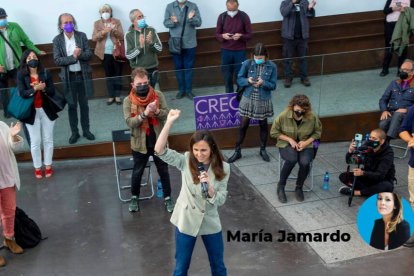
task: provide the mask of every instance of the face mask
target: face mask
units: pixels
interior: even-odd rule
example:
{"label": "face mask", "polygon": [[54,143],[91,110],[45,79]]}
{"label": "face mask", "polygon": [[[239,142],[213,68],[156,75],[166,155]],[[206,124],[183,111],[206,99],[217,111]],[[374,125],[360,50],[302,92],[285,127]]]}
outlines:
{"label": "face mask", "polygon": [[298,118],[302,117],[305,113],[305,111],[294,111],[294,112]]}
{"label": "face mask", "polygon": [[408,73],[407,72],[401,71],[399,74],[399,76],[401,80],[406,80],[408,77]]}
{"label": "face mask", "polygon": [[27,65],[32,68],[37,68],[38,66],[39,61],[35,59],[33,59],[29,61],[28,60]]}
{"label": "face mask", "polygon": [[264,63],[264,59],[260,59],[254,58],[256,64],[259,65]]}
{"label": "face mask", "polygon": [[103,18],[101,19],[108,20],[110,17],[110,13],[106,12],[104,12],[105,13],[102,13],[101,17]]}
{"label": "face mask", "polygon": [[137,23],[139,28],[145,28],[147,25],[145,19],[144,18],[139,20],[138,21]]}
{"label": "face mask", "polygon": [[379,141],[368,140],[367,142],[367,146],[371,148],[377,148],[379,145],[380,144]]}
{"label": "face mask", "polygon": [[66,33],[72,33],[74,30],[74,24],[72,23],[66,23],[63,28]]}
{"label": "face mask", "polygon": [[239,11],[227,11],[227,14],[231,17],[233,18],[237,13]]}
{"label": "face mask", "polygon": [[149,91],[149,85],[147,84],[143,84],[145,85],[138,85],[135,87],[136,95],[139,97],[146,97]]}
{"label": "face mask", "polygon": [[4,27],[7,26],[8,22],[7,19],[1,19],[0,22],[0,27]]}
{"label": "face mask", "polygon": [[188,0],[177,0],[180,4],[181,2],[181,4],[186,2]]}

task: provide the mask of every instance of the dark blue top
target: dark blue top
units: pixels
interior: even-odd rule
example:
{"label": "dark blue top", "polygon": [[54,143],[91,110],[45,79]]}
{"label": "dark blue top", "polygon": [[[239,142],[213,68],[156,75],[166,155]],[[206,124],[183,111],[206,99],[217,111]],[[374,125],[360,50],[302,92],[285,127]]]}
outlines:
{"label": "dark blue top", "polygon": [[414,79],[406,88],[402,88],[401,84],[401,80],[393,80],[390,84],[385,91],[379,102],[379,106],[381,111],[388,111],[392,112],[400,108],[407,108],[414,104]]}
{"label": "dark blue top", "polygon": [[[414,128],[414,106],[413,106],[408,109],[406,116],[401,124],[399,132],[408,131],[410,135],[412,135]],[[409,163],[408,163],[410,167],[414,168],[414,149],[412,148],[410,148],[410,153],[411,151],[410,158]]]}

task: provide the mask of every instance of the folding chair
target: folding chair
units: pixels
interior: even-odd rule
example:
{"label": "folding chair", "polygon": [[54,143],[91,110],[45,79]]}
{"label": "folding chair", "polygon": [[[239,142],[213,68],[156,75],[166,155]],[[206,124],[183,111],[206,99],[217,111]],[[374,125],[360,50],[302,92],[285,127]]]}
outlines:
{"label": "folding chair", "polygon": [[408,143],[406,147],[401,146],[393,144],[391,144],[389,145],[393,148],[405,150],[403,155],[394,155],[394,158],[400,159],[404,159],[407,156],[409,149]]}
{"label": "folding chair", "polygon": [[[315,159],[320,142],[319,140],[316,140],[313,142],[314,154],[312,161],[310,163],[310,172],[307,177],[308,178],[310,178],[310,184],[308,189],[303,189],[304,192],[309,192],[313,190],[314,182],[314,168],[313,163]],[[279,151],[278,162],[278,169],[279,167],[278,174],[278,178],[280,181],[281,172],[282,166],[283,168],[284,161],[281,157],[280,153]],[[298,178],[296,177],[289,176],[288,179],[292,180],[296,180]],[[296,190],[291,188],[289,189],[285,189],[285,191],[292,192]]]}
{"label": "folding chair", "polygon": [[[129,185],[121,185],[121,172],[128,171],[132,171],[134,166],[133,158],[131,157],[122,158],[118,158],[116,152],[116,147],[117,143],[121,142],[130,141],[131,132],[128,128],[123,130],[118,130],[112,131],[112,142],[113,154],[116,176],[117,185],[118,191],[118,195],[119,199],[123,202],[129,202],[131,198],[123,198],[121,191],[132,187]],[[151,166],[152,156],[147,163],[145,169],[148,171],[146,181],[147,182],[141,183],[141,186],[145,186],[150,185],[150,190],[149,195],[139,197],[139,200],[150,199],[154,196],[155,192],[154,193],[154,188],[152,176]]]}

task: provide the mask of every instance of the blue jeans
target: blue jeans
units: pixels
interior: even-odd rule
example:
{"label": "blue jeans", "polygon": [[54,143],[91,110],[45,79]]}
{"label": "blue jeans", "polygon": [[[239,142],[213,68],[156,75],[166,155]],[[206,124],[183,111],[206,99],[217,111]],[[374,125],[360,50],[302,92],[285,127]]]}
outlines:
{"label": "blue jeans", "polygon": [[173,54],[173,59],[175,66],[175,70],[176,77],[178,84],[179,89],[179,93],[183,94],[187,93],[192,92],[193,69],[195,57],[196,47],[192,48],[182,49],[181,54]]}
{"label": "blue jeans", "polygon": [[241,63],[246,59],[246,50],[231,50],[221,49],[221,59],[222,67],[221,67],[224,77],[226,93],[230,93],[235,92],[233,84],[234,75],[236,79],[241,67]]}
{"label": "blue jeans", "polygon": [[[227,276],[227,271],[223,259],[224,247],[222,235],[222,231],[214,234],[204,235],[201,236],[206,249],[208,254],[212,276]],[[176,265],[174,273],[174,276],[186,276],[190,265],[192,253],[194,248],[197,237],[195,237],[181,233],[176,227],[176,256],[175,254],[176,261]]]}

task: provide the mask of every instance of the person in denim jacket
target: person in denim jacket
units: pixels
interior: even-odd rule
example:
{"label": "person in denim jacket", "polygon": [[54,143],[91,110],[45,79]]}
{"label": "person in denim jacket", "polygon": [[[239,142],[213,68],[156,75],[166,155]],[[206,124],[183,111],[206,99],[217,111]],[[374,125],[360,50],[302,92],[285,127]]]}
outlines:
{"label": "person in denim jacket", "polygon": [[265,149],[268,135],[267,118],[272,117],[274,113],[271,98],[271,92],[276,89],[277,73],[277,67],[272,61],[268,60],[268,51],[262,43],[257,43],[253,55],[253,59],[244,61],[238,75],[237,82],[239,86],[245,88],[239,106],[239,111],[241,118],[241,123],[235,149],[235,153],[229,158],[228,162],[231,163],[241,158],[241,147],[250,123],[250,119],[254,119],[259,121],[260,131],[260,154],[265,162],[269,162],[270,159]]}
{"label": "person in denim jacket", "polygon": [[382,113],[380,118],[379,127],[385,131],[387,135],[387,140],[398,138],[398,131],[407,112],[407,109],[414,104],[414,84],[413,80],[414,76],[414,61],[406,59],[401,67],[399,75],[401,79],[392,81],[385,91],[379,102],[379,106]]}

